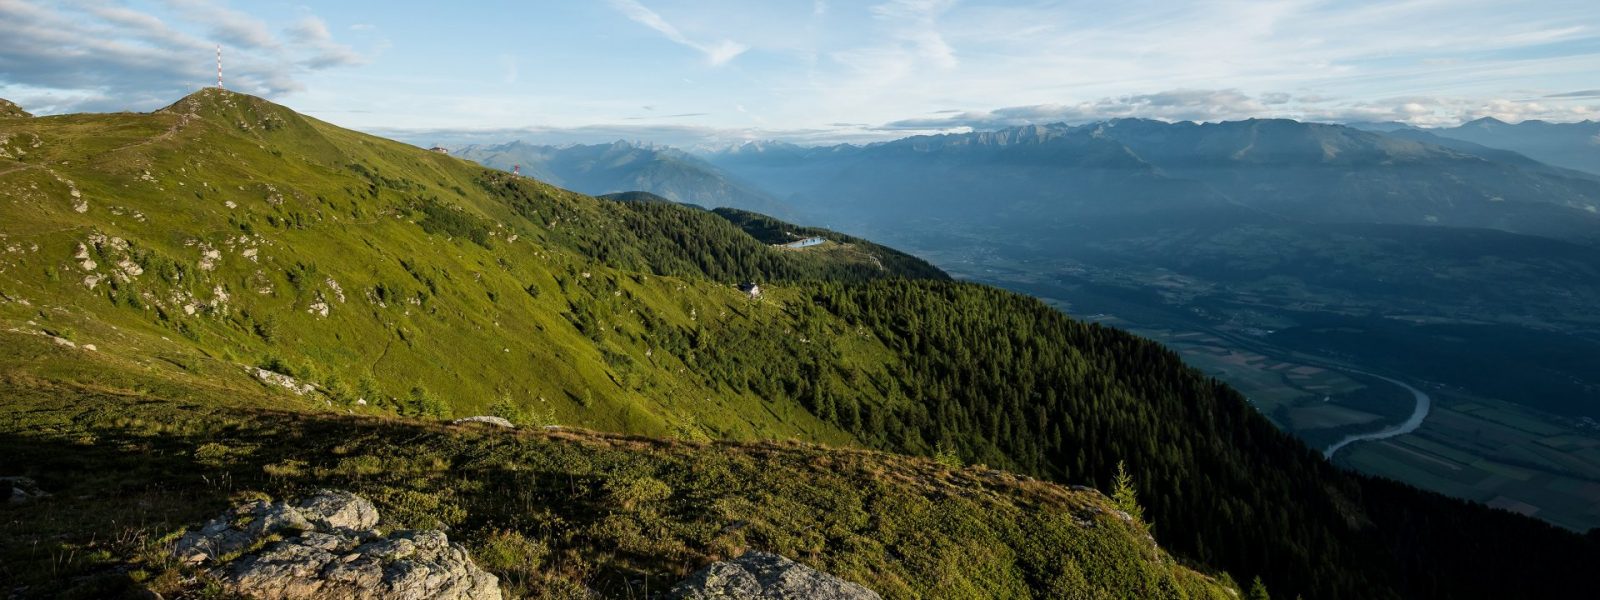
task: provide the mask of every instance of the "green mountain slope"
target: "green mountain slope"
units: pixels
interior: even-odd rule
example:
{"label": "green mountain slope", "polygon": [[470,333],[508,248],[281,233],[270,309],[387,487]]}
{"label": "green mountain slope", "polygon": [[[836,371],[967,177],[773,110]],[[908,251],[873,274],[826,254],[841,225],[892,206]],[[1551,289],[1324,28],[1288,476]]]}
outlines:
{"label": "green mountain slope", "polygon": [[144,586],[171,597],[202,592],[165,553],[171,531],[203,521],[226,507],[241,489],[288,497],[324,487],[355,490],[378,501],[393,528],[449,526],[451,539],[466,541],[480,564],[496,573],[507,591],[529,597],[637,597],[650,590],[658,594],[693,570],[753,547],[780,552],[897,598],[965,596],[1231,598],[1223,584],[1179,565],[1151,542],[1140,525],[1122,518],[1105,497],[983,468],[954,469],[923,459],[789,443],[706,443],[605,435],[575,430],[511,432],[499,429],[285,411],[284,399],[261,387],[223,390],[193,378],[135,375],[144,391],[109,391],[139,366],[102,353],[87,356],[39,337],[0,332],[7,360],[68,355],[83,388],[11,379],[4,388],[8,417],[0,425],[2,464],[33,466],[38,483],[62,499],[0,509],[0,589],[28,586],[22,597],[113,597]]}
{"label": "green mountain slope", "polygon": [[[245,96],[204,91],[152,116],[84,115],[26,121],[11,137],[43,140],[39,150],[6,166],[8,241],[31,249],[8,257],[7,306],[19,318],[41,306],[80,307],[54,319],[109,329],[132,339],[185,338],[190,346],[225,362],[268,366],[322,384],[339,403],[362,399],[410,414],[424,410],[411,397],[450,389],[450,413],[482,412],[503,399],[523,410],[544,410],[563,423],[660,434],[684,429],[736,437],[801,435],[844,442],[850,437],[802,415],[780,418],[759,409],[708,411],[674,404],[743,397],[762,406],[753,394],[728,394],[672,353],[704,335],[752,336],[759,332],[804,329],[781,309],[781,289],[766,303],[752,303],[726,283],[819,275],[831,270],[869,276],[895,273],[772,250],[711,213],[672,211],[676,222],[651,221],[651,207],[613,205],[360,134],[339,130]],[[801,345],[786,336],[761,342],[777,348]],[[694,246],[677,246],[665,233],[692,237]],[[680,281],[655,275],[703,275]]]}
{"label": "green mountain slope", "polygon": [[[688,439],[785,439],[955,457],[1059,481],[1109,486],[1118,461],[1129,464],[1159,539],[1183,559],[1245,577],[1259,575],[1280,593],[1322,597],[1545,597],[1566,595],[1597,550],[1585,539],[1524,518],[1340,472],[1257,414],[1237,393],[1185,367],[1171,352],[1120,331],[1074,322],[1039,301],[982,286],[954,283],[924,262],[836,234],[804,230],[757,216],[660,203],[599,200],[319,122],[255,98],[207,89],[152,115],[72,115],[0,122],[4,134],[34,150],[1,161],[0,324],[18,341],[2,365],[8,395],[34,398],[13,413],[44,415],[15,426],[23,440],[54,430],[98,453],[97,433],[81,429],[103,412],[78,394],[112,394],[101,406],[131,405],[130,420],[184,423],[228,402],[325,414],[282,419],[321,421],[328,412],[429,417],[496,412],[519,421]],[[441,456],[440,485],[413,485],[419,495],[492,485],[450,467],[465,462]],[[775,233],[833,236],[826,245],[794,250],[770,247]],[[335,420],[307,435],[371,438],[351,422]],[[1052,597],[1048,576],[1021,578],[1034,594]],[[764,283],[759,299],[733,288],[744,280]],[[161,487],[180,473],[152,473],[145,486]],[[405,453],[409,438],[394,437],[392,453]],[[339,461],[316,452],[294,460]],[[221,436],[226,422],[202,430]]]}

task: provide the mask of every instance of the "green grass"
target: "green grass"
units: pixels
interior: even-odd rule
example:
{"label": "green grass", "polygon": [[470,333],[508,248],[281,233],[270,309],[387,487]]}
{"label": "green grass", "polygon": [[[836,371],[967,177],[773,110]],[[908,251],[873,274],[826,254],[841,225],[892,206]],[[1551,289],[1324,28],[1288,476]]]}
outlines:
{"label": "green grass", "polygon": [[[275,398],[259,390],[222,393],[194,382],[153,379],[142,383],[149,393],[110,389],[112,385],[65,386],[12,376],[0,387],[7,409],[0,423],[0,454],[55,495],[46,501],[6,509],[0,531],[0,580],[26,587],[29,596],[106,597],[145,587],[170,596],[199,593],[205,582],[164,556],[176,536],[243,497],[290,497],[324,485],[353,490],[377,501],[388,528],[444,526],[515,594],[530,597],[574,597],[585,588],[618,598],[657,592],[703,565],[753,548],[777,552],[897,598],[1002,597],[1028,598],[1228,598],[1222,584],[1179,565],[1146,538],[1142,527],[1115,516],[1106,497],[979,467],[953,469],[926,459],[783,442],[709,443],[541,429],[518,431],[266,408]],[[94,367],[82,367],[84,379],[97,379]]]}
{"label": "green grass", "polygon": [[[766,410],[767,401],[700,374],[685,352],[671,353],[659,340],[692,334],[746,339],[812,328],[786,313],[782,288],[754,305],[728,284],[765,273],[828,272],[831,262],[772,251],[713,213],[678,209],[692,224],[679,232],[739,249],[718,271],[726,280],[699,276],[706,259],[652,241],[647,219],[609,203],[488,171],[469,163],[326,125],[254,98],[207,90],[153,115],[83,115],[7,121],[6,132],[39,137],[43,143],[0,178],[0,212],[6,241],[39,249],[0,255],[0,323],[24,330],[46,319],[106,353],[137,360],[158,347],[179,364],[205,364],[228,379],[248,380],[242,366],[274,363],[331,393],[326,400],[408,413],[407,398],[419,387],[444,398],[446,415],[481,414],[499,401],[570,425],[662,435],[679,434],[739,438],[796,437],[848,444],[852,436],[795,410]],[[71,181],[90,208],[76,213],[65,181]],[[798,343],[779,339],[760,344],[803,355]],[[841,262],[839,274],[871,275]],[[94,268],[76,256],[82,243]],[[707,253],[729,250],[707,242]],[[118,264],[138,265],[135,276]]]}

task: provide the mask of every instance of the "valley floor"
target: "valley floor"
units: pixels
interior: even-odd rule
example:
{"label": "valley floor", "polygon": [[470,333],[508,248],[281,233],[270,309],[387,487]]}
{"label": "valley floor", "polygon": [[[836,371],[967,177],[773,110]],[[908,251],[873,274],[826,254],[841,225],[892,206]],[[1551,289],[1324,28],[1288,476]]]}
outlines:
{"label": "valley floor", "polygon": [[[1540,519],[1580,532],[1600,526],[1600,422],[1562,417],[1393,369],[1391,365],[1366,362],[1355,356],[1333,356],[1277,343],[1267,334],[1270,324],[1233,323],[1213,324],[1205,317],[1175,312],[1176,304],[1150,303],[1129,297],[1109,298],[1086,292],[1095,288],[1085,278],[1063,285],[1071,276],[1002,268],[1006,260],[954,250],[949,255],[925,254],[959,277],[1035,295],[1076,317],[1119,327],[1160,342],[1180,353],[1185,361],[1241,390],[1268,418],[1315,447],[1327,449],[1350,437],[1407,427],[1405,434],[1352,444],[1337,451],[1336,464]],[[1410,427],[1418,401],[1411,388],[1430,397],[1426,417]]]}

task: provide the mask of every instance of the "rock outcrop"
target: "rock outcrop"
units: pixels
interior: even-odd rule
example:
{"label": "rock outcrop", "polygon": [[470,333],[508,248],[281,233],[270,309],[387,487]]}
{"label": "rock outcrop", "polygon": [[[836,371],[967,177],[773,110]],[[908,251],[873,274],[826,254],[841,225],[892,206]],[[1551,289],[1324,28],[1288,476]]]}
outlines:
{"label": "rock outcrop", "polygon": [[497,578],[476,566],[462,546],[453,543],[440,531],[398,531],[383,536],[376,528],[381,516],[370,501],[348,492],[324,490],[298,503],[256,501],[233,509],[180,538],[174,556],[187,563],[204,566],[229,592],[256,599],[333,599],[337,598],[431,600],[497,600],[501,597]]}
{"label": "rock outcrop", "polygon": [[453,420],[451,424],[459,424],[478,423],[507,428],[516,428],[512,422],[505,418],[497,416],[472,416]]}
{"label": "rock outcrop", "polygon": [[14,103],[0,97],[0,118],[20,118],[31,117],[32,115],[24,110]]}
{"label": "rock outcrop", "polygon": [[751,551],[734,560],[715,563],[697,572],[673,587],[668,596],[675,599],[700,600],[881,600],[878,594],[860,585],[840,579],[777,555]]}
{"label": "rock outcrop", "polygon": [[51,496],[42,490],[32,478],[20,476],[8,476],[0,478],[0,492],[7,497],[7,502],[13,505],[24,504],[39,499]]}

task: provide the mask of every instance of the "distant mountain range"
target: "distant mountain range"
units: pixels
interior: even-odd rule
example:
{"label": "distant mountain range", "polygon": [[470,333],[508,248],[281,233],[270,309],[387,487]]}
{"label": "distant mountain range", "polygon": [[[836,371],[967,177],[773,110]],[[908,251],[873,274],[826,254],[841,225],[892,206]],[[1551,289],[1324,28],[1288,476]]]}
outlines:
{"label": "distant mountain range", "polygon": [[1556,123],[1534,120],[1511,124],[1491,118],[1483,118],[1452,128],[1429,130],[1441,136],[1469,141],[1491,147],[1515,151],[1551,165],[1600,174],[1600,122]]}
{"label": "distant mountain range", "polygon": [[631,191],[647,191],[675,201],[712,208],[727,207],[756,211],[781,217],[791,215],[792,211],[780,201],[752,186],[736,181],[733,177],[701,159],[676,149],[618,141],[610,144],[549,146],[515,142],[493,145],[471,145],[455,149],[454,154],[490,167],[509,171],[519,165],[523,175],[586,194],[597,195]]}
{"label": "distant mountain range", "polygon": [[1517,152],[1531,158],[1554,166],[1600,174],[1600,122],[1555,123],[1539,120],[1530,120],[1512,124],[1490,117],[1484,117],[1455,127],[1423,129],[1396,122],[1351,123],[1351,127],[1382,132],[1421,131],[1444,138],[1475,143],[1487,147]]}
{"label": "distant mountain range", "polygon": [[869,224],[881,216],[898,223],[907,208],[931,218],[950,217],[1031,227],[1086,225],[1086,218],[1190,218],[1194,213],[1238,219],[1281,219],[1328,223],[1373,223],[1482,227],[1580,240],[1600,238],[1600,177],[1509,157],[1502,152],[1453,142],[1431,143],[1412,134],[1390,135],[1340,126],[1280,120],[1256,120],[1211,124],[1177,123],[1129,119],[1079,126],[1029,126],[993,132],[914,137],[864,147],[736,149],[707,157],[710,161],[789,199],[803,214],[838,220],[835,225]]}

